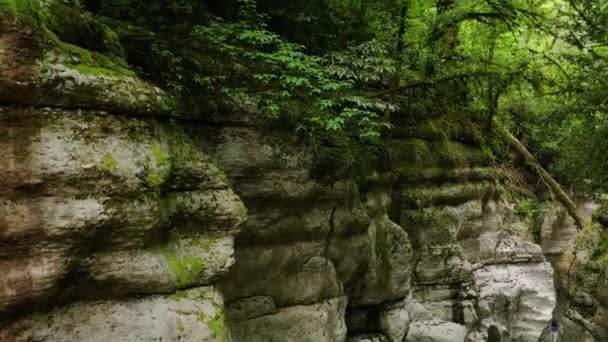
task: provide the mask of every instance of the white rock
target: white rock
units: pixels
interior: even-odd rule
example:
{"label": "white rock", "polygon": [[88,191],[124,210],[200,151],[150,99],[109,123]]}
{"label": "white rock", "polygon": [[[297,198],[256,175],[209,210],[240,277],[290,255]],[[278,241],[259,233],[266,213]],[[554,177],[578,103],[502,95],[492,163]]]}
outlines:
{"label": "white rock", "polygon": [[344,313],[346,306],[346,298],[342,297],[315,304],[292,306],[280,309],[277,313],[263,316],[248,320],[233,323],[231,330],[235,341],[260,342],[331,342],[344,341],[346,337],[346,326],[344,320]]}
{"label": "white rock", "polygon": [[556,302],[556,296],[553,281],[553,270],[548,262],[533,264],[516,264],[492,265],[484,267],[475,271],[475,278],[480,287],[480,295],[479,304],[482,317],[482,325],[487,328],[498,323],[508,329],[513,341],[530,342],[537,342],[545,329],[550,323]]}
{"label": "white rock", "polygon": [[410,320],[407,303],[412,299],[407,299],[403,301],[386,307],[380,314],[380,327],[383,333],[393,342],[402,342],[407,332]]}
{"label": "white rock", "polygon": [[409,330],[405,342],[464,342],[467,334],[467,330],[464,326],[451,322],[436,320],[426,320],[422,321],[415,321],[410,324]]}
{"label": "white rock", "polygon": [[39,314],[17,322],[8,328],[0,331],[0,341],[78,341],[99,342],[114,341],[121,342],[144,341],[184,341],[188,342],[203,341],[230,341],[230,335],[224,323],[223,302],[221,295],[212,287],[202,287],[185,291],[169,296],[150,296],[139,299],[80,302],[53,310],[47,314]]}

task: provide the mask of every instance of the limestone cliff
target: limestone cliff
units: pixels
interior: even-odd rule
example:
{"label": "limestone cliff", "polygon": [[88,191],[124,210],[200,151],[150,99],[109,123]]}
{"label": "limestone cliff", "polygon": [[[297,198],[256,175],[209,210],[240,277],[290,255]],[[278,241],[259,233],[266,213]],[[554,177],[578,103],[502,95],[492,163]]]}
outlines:
{"label": "limestone cliff", "polygon": [[543,247],[548,253],[556,271],[556,285],[559,296],[558,306],[555,316],[562,323],[558,331],[563,341],[586,342],[604,341],[608,339],[608,288],[606,284],[606,257],[607,253],[606,244],[605,222],[602,217],[605,212],[605,206],[601,207],[596,203],[588,199],[579,202],[579,210],[590,219],[595,216],[591,226],[582,231],[577,231],[571,219],[564,216],[560,209],[553,209],[548,212],[544,221],[542,233],[546,241]]}
{"label": "limestone cliff", "polygon": [[517,230],[523,223],[515,215],[489,159],[479,146],[457,142],[456,137],[430,130],[394,135],[385,148],[312,143],[279,126],[259,122],[244,114],[196,115],[197,119],[173,115],[173,99],[131,71],[115,33],[95,18],[59,1],[23,1],[27,6],[12,6],[9,0],[0,0],[0,206],[0,341],[368,341],[549,341],[548,329],[556,302],[552,269],[539,246],[521,237]]}
{"label": "limestone cliff", "polygon": [[[181,126],[169,120],[169,100],[161,90],[139,79],[126,66],[113,32],[92,18],[58,2],[32,2],[26,7],[2,7],[0,19],[0,144],[3,152],[0,158],[0,302],[0,312],[3,316],[0,340],[13,341],[226,340],[229,334],[224,325],[222,297],[213,284],[218,275],[225,273],[234,262],[233,238],[247,214],[243,204],[229,187],[223,174],[201,147],[185,135]],[[74,34],[83,29],[98,50],[89,50],[79,46],[81,37],[74,37],[62,31],[70,29],[69,23],[52,24],[58,11],[72,16]]]}

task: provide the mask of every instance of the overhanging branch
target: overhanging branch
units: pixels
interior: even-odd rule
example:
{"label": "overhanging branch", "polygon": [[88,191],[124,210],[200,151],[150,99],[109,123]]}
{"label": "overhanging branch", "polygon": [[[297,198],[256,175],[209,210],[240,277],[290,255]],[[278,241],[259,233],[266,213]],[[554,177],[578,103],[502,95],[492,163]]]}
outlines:
{"label": "overhanging branch", "polygon": [[490,71],[478,71],[480,72],[465,73],[461,73],[444,77],[437,79],[432,79],[416,81],[402,86],[385,90],[372,94],[368,95],[370,98],[383,96],[390,94],[397,93],[404,90],[426,86],[432,86],[456,80],[467,78],[478,78],[492,76],[513,76],[520,75],[522,72],[502,73]]}

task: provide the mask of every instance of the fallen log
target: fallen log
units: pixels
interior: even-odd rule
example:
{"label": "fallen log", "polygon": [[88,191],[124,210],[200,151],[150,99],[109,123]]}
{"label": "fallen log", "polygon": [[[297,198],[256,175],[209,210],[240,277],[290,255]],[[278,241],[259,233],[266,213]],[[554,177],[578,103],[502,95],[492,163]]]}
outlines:
{"label": "fallen log", "polygon": [[587,226],[588,222],[582,216],[578,210],[575,203],[563,189],[559,183],[546,171],[529,151],[524,144],[523,144],[509,132],[505,129],[501,129],[501,132],[518,154],[523,157],[526,162],[548,186],[557,199],[566,209],[569,214],[574,220],[580,231]]}

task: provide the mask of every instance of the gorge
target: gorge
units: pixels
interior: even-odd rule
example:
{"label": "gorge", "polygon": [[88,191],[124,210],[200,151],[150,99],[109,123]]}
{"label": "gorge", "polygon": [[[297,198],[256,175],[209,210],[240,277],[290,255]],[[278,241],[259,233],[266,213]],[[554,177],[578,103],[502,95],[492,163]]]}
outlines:
{"label": "gorge", "polygon": [[118,29],[81,8],[59,0],[41,0],[43,14],[10,6],[12,0],[0,0],[0,214],[0,341],[228,341],[243,342],[290,341],[411,342],[552,341],[551,322],[559,331],[557,342],[608,341],[608,295],[605,266],[595,253],[603,238],[603,205],[585,198],[576,199],[580,211],[596,227],[581,230],[541,183],[527,182],[544,194],[542,211],[521,210],[527,200],[514,191],[506,172],[495,163],[485,146],[440,119],[395,120],[384,145],[316,140],[294,133],[293,127],[274,117],[267,117],[254,106],[243,108],[210,105],[199,112],[176,111],[176,100],[165,87],[141,76],[127,60]]}

